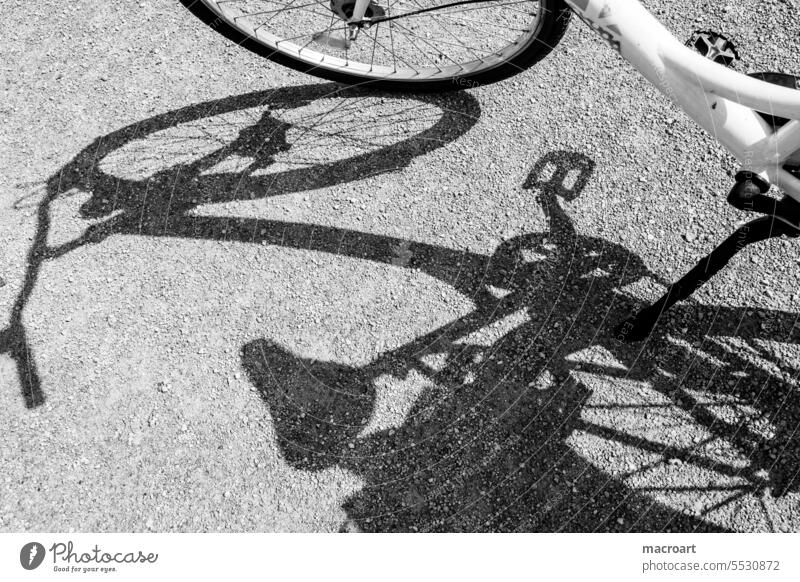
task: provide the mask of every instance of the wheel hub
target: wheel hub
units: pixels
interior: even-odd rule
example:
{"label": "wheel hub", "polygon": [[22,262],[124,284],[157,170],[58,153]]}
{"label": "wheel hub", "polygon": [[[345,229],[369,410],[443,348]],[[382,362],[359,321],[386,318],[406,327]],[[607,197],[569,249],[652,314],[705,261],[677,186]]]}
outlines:
{"label": "wheel hub", "polygon": [[[356,3],[356,0],[331,0],[330,7],[333,12],[342,20],[346,22],[352,18]],[[385,9],[371,0],[364,15],[367,18],[373,18],[385,16]]]}

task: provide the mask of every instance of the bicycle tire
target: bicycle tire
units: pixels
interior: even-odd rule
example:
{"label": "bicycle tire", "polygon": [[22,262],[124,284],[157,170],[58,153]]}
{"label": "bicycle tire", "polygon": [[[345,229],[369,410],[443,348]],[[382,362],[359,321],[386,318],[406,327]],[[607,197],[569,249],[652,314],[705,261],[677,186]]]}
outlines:
{"label": "bicycle tire", "polygon": [[457,74],[415,78],[392,78],[362,71],[353,73],[342,71],[340,67],[332,67],[325,64],[309,62],[283,49],[270,45],[227,17],[212,9],[210,5],[215,0],[179,0],[188,10],[205,24],[239,46],[281,65],[317,77],[350,85],[367,83],[376,89],[387,91],[449,91],[493,83],[515,75],[532,66],[542,59],[558,44],[565,32],[572,12],[563,0],[537,0],[540,10],[536,15],[535,28],[525,31],[530,34],[503,58],[493,54],[497,61],[477,70]]}

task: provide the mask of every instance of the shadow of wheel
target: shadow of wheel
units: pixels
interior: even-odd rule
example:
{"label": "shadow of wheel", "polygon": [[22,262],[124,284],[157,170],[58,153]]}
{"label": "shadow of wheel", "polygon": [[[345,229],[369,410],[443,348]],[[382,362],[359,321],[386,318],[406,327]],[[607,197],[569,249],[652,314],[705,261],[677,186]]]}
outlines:
{"label": "shadow of wheel", "polygon": [[[8,353],[16,365],[20,389],[28,409],[45,404],[44,389],[22,316],[36,285],[43,264],[90,243],[98,243],[113,234],[232,240],[257,243],[255,232],[274,237],[275,233],[266,231],[267,223],[251,216],[241,219],[202,217],[191,212],[201,205],[263,198],[330,187],[404,169],[417,157],[431,152],[461,137],[477,122],[481,110],[475,98],[461,91],[443,96],[387,94],[367,90],[368,85],[345,88],[327,83],[264,90],[196,104],[139,121],[94,140],[48,180],[43,189],[18,201],[16,209],[36,208],[37,226],[30,249],[23,286],[13,306],[8,327],[0,331],[0,353]],[[53,208],[66,196],[81,196],[80,217],[92,221],[81,235],[61,244],[50,244]]]}

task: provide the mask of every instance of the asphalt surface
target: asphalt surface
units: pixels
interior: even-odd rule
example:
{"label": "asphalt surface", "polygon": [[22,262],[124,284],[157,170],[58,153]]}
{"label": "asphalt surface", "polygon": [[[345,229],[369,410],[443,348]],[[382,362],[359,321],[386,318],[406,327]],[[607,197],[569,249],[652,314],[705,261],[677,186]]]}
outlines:
{"label": "asphalt surface", "polygon": [[[0,133],[0,531],[800,531],[800,333],[797,328],[799,246],[786,238],[747,248],[690,300],[675,306],[645,344],[621,344],[611,331],[632,309],[651,301],[746,218],[724,203],[736,166],[725,153],[576,20],[555,52],[540,65],[500,84],[440,95],[389,95],[349,90],[274,65],[233,46],[172,0],[3,3]],[[725,31],[737,42],[744,70],[799,71],[798,8],[791,1],[677,2],[645,3],[682,39],[696,29]],[[549,175],[571,174],[569,189],[555,187]]]}

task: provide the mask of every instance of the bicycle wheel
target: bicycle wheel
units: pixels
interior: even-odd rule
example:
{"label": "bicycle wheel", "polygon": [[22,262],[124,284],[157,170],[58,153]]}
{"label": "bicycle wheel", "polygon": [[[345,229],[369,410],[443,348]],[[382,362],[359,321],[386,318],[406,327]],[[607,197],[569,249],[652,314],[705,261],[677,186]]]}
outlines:
{"label": "bicycle wheel", "polygon": [[494,82],[516,74],[540,60],[558,43],[566,28],[571,12],[562,0],[371,0],[365,16],[373,20],[371,25],[353,29],[346,21],[352,16],[355,0],[181,0],[182,4],[205,23],[237,44],[278,63],[315,76],[350,84],[372,81],[371,86],[386,90],[447,90]]}

